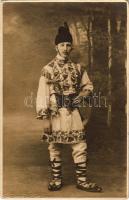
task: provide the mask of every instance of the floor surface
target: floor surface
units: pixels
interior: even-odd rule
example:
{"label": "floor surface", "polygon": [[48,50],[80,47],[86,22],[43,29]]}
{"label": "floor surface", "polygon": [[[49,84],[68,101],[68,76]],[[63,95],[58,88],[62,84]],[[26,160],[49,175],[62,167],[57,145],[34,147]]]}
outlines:
{"label": "floor surface", "polygon": [[63,168],[64,186],[61,191],[53,192],[48,191],[47,187],[49,174],[48,169],[48,157],[47,144],[42,144],[40,140],[41,134],[42,125],[42,121],[35,120],[34,116],[27,114],[26,115],[22,114],[13,113],[6,116],[5,115],[4,122],[4,180],[3,184],[4,188],[4,197],[126,197],[126,170],[125,166],[122,161],[122,158],[119,152],[115,152],[110,149],[103,149],[96,152],[90,151],[89,154],[88,175],[92,181],[96,182],[103,187],[103,193],[92,193],[79,190],[75,187],[73,162],[72,160],[70,147],[66,145],[63,149]]}

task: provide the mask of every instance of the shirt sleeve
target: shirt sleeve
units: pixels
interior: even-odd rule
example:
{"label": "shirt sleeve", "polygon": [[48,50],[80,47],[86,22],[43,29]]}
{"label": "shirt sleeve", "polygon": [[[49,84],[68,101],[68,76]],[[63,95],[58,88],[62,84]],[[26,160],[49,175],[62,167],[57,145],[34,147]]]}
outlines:
{"label": "shirt sleeve", "polygon": [[93,85],[89,78],[87,73],[85,69],[82,74],[82,76],[80,86],[82,91],[88,90],[92,92],[93,90]]}
{"label": "shirt sleeve", "polygon": [[47,69],[47,67],[44,67],[41,72],[41,76],[39,80],[38,91],[37,90],[36,106],[37,118],[48,118],[50,113],[50,111],[51,109],[51,112],[55,112],[57,108],[56,103],[56,99],[55,97],[53,84],[50,83],[51,78],[51,74]]}
{"label": "shirt sleeve", "polygon": [[41,76],[39,81],[38,92],[37,90],[36,106],[36,111],[39,118],[42,116],[45,118],[47,118],[49,113],[48,112],[50,97],[49,85],[47,83],[47,78],[45,76]]}

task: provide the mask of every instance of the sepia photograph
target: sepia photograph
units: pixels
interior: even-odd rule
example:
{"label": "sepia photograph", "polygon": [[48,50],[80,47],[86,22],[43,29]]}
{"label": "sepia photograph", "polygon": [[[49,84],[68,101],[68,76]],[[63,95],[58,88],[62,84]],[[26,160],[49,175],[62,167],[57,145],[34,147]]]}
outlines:
{"label": "sepia photograph", "polygon": [[127,1],[105,2],[80,1],[64,2],[39,2],[11,1],[5,0],[2,6],[3,20],[3,113],[3,198],[58,198],[83,198],[127,198],[127,5]]}

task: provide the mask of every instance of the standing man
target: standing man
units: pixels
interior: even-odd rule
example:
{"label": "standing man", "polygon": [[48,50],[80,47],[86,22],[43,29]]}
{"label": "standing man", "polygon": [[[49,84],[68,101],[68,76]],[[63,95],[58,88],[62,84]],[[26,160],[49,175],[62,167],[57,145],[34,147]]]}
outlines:
{"label": "standing man", "polygon": [[72,50],[72,36],[69,30],[67,23],[64,23],[64,26],[59,27],[59,29],[55,39],[55,43],[57,55],[51,62],[44,66],[42,70],[38,88],[36,105],[37,115],[37,119],[43,119],[44,128],[43,133],[42,140],[48,142],[49,146],[48,147],[50,158],[51,168],[52,174],[52,178],[48,186],[48,190],[54,191],[59,190],[63,186],[62,182],[61,163],[61,150],[62,144],[67,144],[71,145],[72,150],[72,154],[75,165],[76,175],[76,184],[77,188],[86,191],[99,192],[103,189],[96,184],[97,183],[92,183],[87,180],[87,150],[86,137],[83,122],[81,118],[79,110],[79,106],[82,102],[84,97],[88,96],[93,90],[93,86],[88,76],[86,71],[78,64],[73,63],[70,58],[70,54]]}

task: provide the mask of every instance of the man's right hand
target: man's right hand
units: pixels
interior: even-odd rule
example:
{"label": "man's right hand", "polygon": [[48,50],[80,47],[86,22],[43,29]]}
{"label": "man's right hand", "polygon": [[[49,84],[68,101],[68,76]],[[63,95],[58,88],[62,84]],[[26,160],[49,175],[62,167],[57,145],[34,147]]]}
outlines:
{"label": "man's right hand", "polygon": [[37,112],[37,114],[36,118],[42,120],[43,120],[48,117],[48,116],[47,112],[43,111],[43,109],[39,109]]}
{"label": "man's right hand", "polygon": [[43,119],[43,130],[45,131],[49,131],[50,133],[51,129],[51,123],[50,119],[46,118],[48,119]]}

